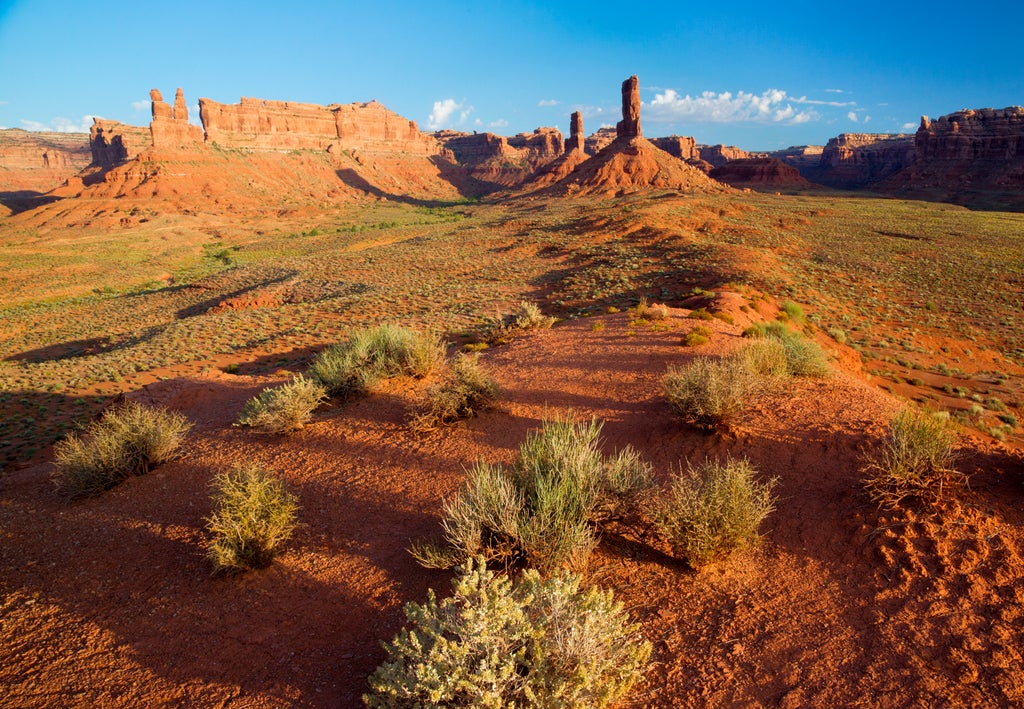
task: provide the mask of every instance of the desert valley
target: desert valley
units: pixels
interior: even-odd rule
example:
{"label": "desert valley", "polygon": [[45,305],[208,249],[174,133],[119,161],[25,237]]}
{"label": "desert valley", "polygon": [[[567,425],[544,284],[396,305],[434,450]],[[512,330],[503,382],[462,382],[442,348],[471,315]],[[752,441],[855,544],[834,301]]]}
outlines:
{"label": "desert valley", "polygon": [[[905,134],[842,133],[825,144],[760,153],[676,135],[648,137],[636,75],[621,83],[621,120],[587,134],[581,112],[566,113],[564,126],[505,136],[490,132],[427,131],[376,101],[325,105],[251,98],[232,104],[200,98],[198,124],[180,88],[170,101],[154,88],[148,127],[95,118],[90,134],[0,130],[0,465],[0,707],[277,706],[416,706],[386,699],[380,667],[399,651],[382,647],[409,623],[402,605],[447,596],[461,563],[483,553],[499,577],[538,567],[550,579],[569,569],[583,588],[612,591],[635,672],[612,681],[581,660],[566,676],[611,688],[578,698],[533,698],[535,706],[1021,706],[1024,696],[1024,107],[952,110]],[[295,497],[297,526],[269,564],[236,573],[211,564],[211,483],[240,464],[258,464]],[[602,491],[577,530],[585,542],[563,558],[523,476],[545,430],[600,423],[592,449]],[[676,481],[746,460],[770,503],[735,549],[702,556],[670,533]],[[87,490],[68,482],[67,440],[90,441],[106,413],[136,404],[182,416],[188,431],[175,454]],[[436,366],[395,370],[333,386],[327,358],[381,325],[430,337]],[[453,514],[498,466],[521,490],[523,540],[489,518],[476,522],[475,550],[428,547],[452,538]],[[948,437],[948,457],[925,464],[923,479],[898,490],[877,477],[902,415]],[[320,386],[307,411],[286,426],[263,425],[272,395],[298,383]],[[439,414],[439,393],[467,367],[490,382],[486,397]],[[726,369],[743,380],[731,393],[706,389]],[[519,658],[512,679],[532,683],[534,668]],[[750,362],[770,350],[783,368]],[[638,482],[608,482],[621,467]]]}

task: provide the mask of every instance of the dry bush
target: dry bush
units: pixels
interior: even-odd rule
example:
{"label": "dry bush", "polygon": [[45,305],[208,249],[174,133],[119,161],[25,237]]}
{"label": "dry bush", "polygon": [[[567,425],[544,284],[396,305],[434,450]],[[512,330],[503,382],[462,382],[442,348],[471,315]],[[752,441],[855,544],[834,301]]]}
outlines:
{"label": "dry bush", "polygon": [[425,403],[412,413],[409,424],[414,431],[424,432],[471,417],[492,403],[498,391],[497,383],[480,367],[478,355],[460,354],[453,359],[448,375],[441,384],[428,390]]}
{"label": "dry bush", "polygon": [[675,554],[685,558],[695,569],[758,540],[757,530],[762,521],[773,511],[775,501],[772,491],[777,481],[773,479],[763,483],[757,482],[755,468],[747,460],[727,460],[724,464],[708,461],[701,467],[674,477],[669,495],[656,505],[654,512],[657,529],[672,547]]}
{"label": "dry bush", "polygon": [[865,486],[870,497],[881,507],[895,508],[908,499],[917,499],[929,504],[940,503],[949,491],[964,486],[968,477],[954,468],[956,435],[945,418],[908,408],[899,412],[890,423],[888,438],[880,448],[866,458],[862,471],[867,475]]}
{"label": "dry bush", "polygon": [[420,378],[428,375],[444,362],[445,344],[436,335],[419,333],[400,327],[386,324],[353,333],[347,341],[327,348],[316,357],[308,372],[309,377],[324,388],[329,396],[344,398],[363,392],[379,380],[402,375]]}
{"label": "dry bush", "polygon": [[607,517],[623,513],[650,484],[650,468],[630,447],[609,458],[602,455],[599,448],[600,422],[578,422],[568,418],[545,422],[540,432],[530,433],[520,447],[519,458],[510,470],[480,461],[471,470],[461,491],[444,503],[443,521],[444,543],[424,543],[410,549],[419,562],[425,566],[446,568],[478,555],[508,566],[522,561],[547,573],[560,569],[582,569],[596,544],[593,526]]}
{"label": "dry bush", "polygon": [[739,356],[751,372],[758,375],[775,379],[784,379],[790,375],[790,371],[785,348],[782,342],[774,338],[766,338],[753,341],[738,352]]}
{"label": "dry bush", "polygon": [[642,297],[635,309],[635,314],[637,319],[649,321],[660,321],[666,319],[668,315],[668,309],[666,305],[662,304],[650,304],[646,297]]}
{"label": "dry bush", "polygon": [[702,429],[711,430],[728,424],[745,408],[750,397],[758,391],[760,383],[757,378],[739,357],[728,357],[721,359],[697,357],[690,366],[683,369],[671,366],[662,380],[663,389],[671,405],[684,420]]}
{"label": "dry bush", "polygon": [[238,420],[238,424],[255,428],[268,433],[284,433],[300,429],[311,419],[313,411],[328,398],[324,387],[312,380],[299,375],[287,383],[274,387],[265,389],[246,403]]}
{"label": "dry bush", "polygon": [[220,474],[212,482],[215,511],[207,520],[207,528],[214,535],[208,551],[216,572],[237,572],[268,566],[291,535],[297,525],[296,516],[298,508],[296,497],[286,491],[281,480],[270,474],[257,464],[238,466],[232,471]]}
{"label": "dry bush", "polygon": [[750,326],[743,332],[743,336],[758,339],[776,340],[782,345],[789,373],[795,376],[820,377],[828,376],[830,370],[825,353],[815,341],[792,331],[781,322],[759,323]]}
{"label": "dry bush", "polygon": [[536,304],[525,301],[521,301],[517,310],[513,313],[512,318],[515,327],[519,329],[546,329],[551,327],[555,323],[555,318],[551,316],[544,316]]}
{"label": "dry bush", "polygon": [[158,408],[150,408],[134,402],[127,402],[104,411],[100,418],[87,426],[82,437],[73,433],[54,446],[55,468],[53,479],[59,491],[68,497],[75,498],[98,494],[115,486],[128,477],[147,473],[151,468],[173,458],[178,452],[191,424],[183,415]]}
{"label": "dry bush", "polygon": [[641,679],[652,649],[609,590],[580,590],[580,577],[566,574],[543,580],[535,570],[526,570],[516,582],[488,571],[484,559],[468,560],[452,583],[454,594],[439,602],[431,589],[425,604],[408,603],[405,608],[408,624],[385,648],[389,657],[369,678],[371,693],[363,697],[370,707],[452,706],[497,707],[541,706],[546,707],[605,707],[625,697],[633,685]]}

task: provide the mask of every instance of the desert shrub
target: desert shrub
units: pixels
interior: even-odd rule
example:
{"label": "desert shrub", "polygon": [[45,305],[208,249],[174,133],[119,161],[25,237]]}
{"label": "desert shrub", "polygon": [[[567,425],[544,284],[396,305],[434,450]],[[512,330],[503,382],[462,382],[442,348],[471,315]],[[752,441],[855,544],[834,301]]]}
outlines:
{"label": "desert shrub", "polygon": [[443,542],[419,544],[410,549],[421,565],[445,568],[478,555],[507,566],[522,561],[547,573],[559,568],[582,569],[596,543],[593,525],[611,516],[623,514],[650,483],[650,467],[629,447],[610,457],[603,456],[599,449],[601,422],[578,422],[568,418],[546,421],[540,431],[530,433],[520,447],[518,459],[509,470],[480,461],[470,470],[463,488],[443,504]]}
{"label": "desert shrub", "polygon": [[670,367],[662,380],[663,389],[671,405],[684,420],[700,428],[711,430],[729,423],[746,405],[759,386],[758,379],[739,357],[716,359],[699,357],[687,368]]}
{"label": "desert shrub", "polygon": [[694,347],[703,345],[708,343],[713,333],[711,329],[705,326],[697,326],[687,333],[681,340],[681,344],[688,347]]}
{"label": "desert shrub", "polygon": [[665,319],[668,315],[668,308],[663,304],[650,304],[646,297],[642,297],[635,309],[636,318],[648,321],[660,321]]}
{"label": "desert shrub", "polygon": [[241,465],[229,472],[219,474],[212,483],[215,510],[207,520],[207,527],[213,536],[209,549],[209,556],[217,572],[237,572],[268,566],[297,526],[296,515],[298,507],[295,496],[286,491],[281,480],[270,474],[257,464]]}
{"label": "desert shrub", "polygon": [[710,320],[714,319],[714,315],[708,311],[704,308],[700,308],[690,312],[687,316],[690,319],[706,320]]}
{"label": "desert shrub", "polygon": [[324,388],[329,396],[344,398],[361,392],[382,379],[403,375],[421,378],[433,371],[444,361],[445,345],[434,335],[415,332],[405,328],[386,324],[353,333],[347,341],[327,348],[317,356],[308,371],[309,377]]}
{"label": "desert shrub", "polygon": [[792,335],[781,339],[785,354],[789,372],[795,376],[818,377],[825,377],[831,372],[824,351],[815,341],[801,337],[797,335]]}
{"label": "desert shrub", "polygon": [[908,408],[900,411],[890,422],[888,437],[882,446],[865,459],[863,471],[867,476],[865,486],[870,497],[881,507],[895,508],[905,500],[913,498],[931,504],[941,502],[949,490],[964,484],[967,476],[954,469],[956,437],[946,418]]}
{"label": "desert shrub", "polygon": [[840,344],[847,344],[848,340],[848,335],[842,328],[836,327],[832,327],[827,330],[827,334]]}
{"label": "desert shrub", "polygon": [[480,367],[478,355],[466,355],[460,354],[453,360],[448,375],[442,383],[428,390],[425,403],[414,412],[410,418],[410,427],[416,431],[423,432],[470,417],[492,402],[498,391],[497,383]]}
{"label": "desert shrub", "polygon": [[783,343],[774,338],[766,338],[753,341],[740,350],[737,356],[741,359],[749,370],[756,375],[777,379],[787,378],[790,374],[789,365]]}
{"label": "desert shrub", "polygon": [[55,461],[54,482],[61,493],[72,498],[98,494],[115,486],[130,476],[145,474],[153,467],[173,458],[178,452],[191,424],[183,415],[158,408],[150,408],[134,402],[125,402],[104,412],[100,418],[87,426],[82,437],[72,433],[54,446]]}
{"label": "desert shrub", "polygon": [[313,411],[328,397],[324,387],[310,379],[300,375],[285,384],[265,389],[246,403],[238,420],[239,425],[249,426],[270,433],[283,433],[299,429],[311,419]]}
{"label": "desert shrub", "polygon": [[782,311],[786,316],[789,319],[797,323],[802,323],[805,318],[804,312],[801,306],[797,303],[793,301],[784,301],[781,306]]}
{"label": "desert shrub", "polygon": [[541,706],[550,707],[604,707],[623,698],[640,678],[652,649],[609,590],[580,590],[580,578],[565,574],[543,580],[535,570],[526,570],[515,583],[488,570],[484,559],[468,560],[452,583],[454,594],[439,602],[431,589],[425,604],[410,603],[404,608],[408,623],[385,648],[389,658],[369,677],[370,693],[363,697],[369,707],[454,706],[495,707]]}
{"label": "desert shrub", "polygon": [[512,316],[512,320],[515,327],[519,329],[546,329],[551,327],[555,323],[555,318],[551,316],[544,316],[537,305],[526,301],[522,301]]}
{"label": "desert shrub", "polygon": [[685,558],[695,569],[758,540],[757,530],[762,521],[774,510],[775,499],[772,493],[776,479],[758,483],[754,467],[747,460],[728,460],[724,463],[706,461],[702,467],[674,476],[669,494],[654,509],[656,525],[660,533],[671,545],[675,554]]}
{"label": "desert shrub", "polygon": [[774,339],[780,342],[784,349],[789,373],[796,376],[823,377],[829,374],[830,370],[825,353],[816,342],[788,329],[782,322],[765,323],[755,323],[744,330],[743,336],[758,339]]}

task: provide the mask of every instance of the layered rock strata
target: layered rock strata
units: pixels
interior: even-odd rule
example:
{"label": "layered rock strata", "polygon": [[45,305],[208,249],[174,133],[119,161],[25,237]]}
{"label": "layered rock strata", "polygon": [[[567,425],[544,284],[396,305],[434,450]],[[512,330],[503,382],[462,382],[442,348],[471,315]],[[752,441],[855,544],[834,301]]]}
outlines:
{"label": "layered rock strata", "polygon": [[913,137],[909,135],[893,134],[851,134],[847,133],[830,139],[823,150],[817,167],[805,169],[805,175],[813,181],[832,187],[843,189],[856,189],[874,184],[913,164],[916,160],[916,151]]}
{"label": "layered rock strata", "polygon": [[747,187],[755,189],[763,187],[771,189],[791,188],[806,188],[812,185],[800,175],[797,169],[774,158],[747,158],[727,162],[724,166],[713,169],[708,175],[712,178],[735,187]]}
{"label": "layered rock strata", "polygon": [[568,153],[574,150],[584,151],[585,147],[585,139],[583,131],[583,120],[582,115],[578,110],[570,115],[570,137],[565,141],[564,152]]}
{"label": "layered rock strata", "polygon": [[617,139],[628,139],[641,136],[640,112],[641,106],[638,77],[633,75],[622,83],[621,89],[622,105],[622,120],[617,123],[616,129]]}

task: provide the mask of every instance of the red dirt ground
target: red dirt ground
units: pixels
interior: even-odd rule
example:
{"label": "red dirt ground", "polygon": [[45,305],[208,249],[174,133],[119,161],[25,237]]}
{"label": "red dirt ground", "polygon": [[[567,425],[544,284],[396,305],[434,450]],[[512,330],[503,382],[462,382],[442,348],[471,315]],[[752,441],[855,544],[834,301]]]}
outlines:
{"label": "red dirt ground", "polygon": [[[708,456],[747,456],[765,476],[778,476],[778,508],[764,526],[762,546],[698,573],[670,557],[650,533],[627,529],[606,534],[588,569],[587,582],[613,588],[656,648],[645,680],[626,706],[1007,706],[1024,704],[1024,498],[1021,453],[1002,445],[964,438],[960,469],[973,474],[971,488],[939,514],[880,514],[865,498],[859,482],[859,458],[882,434],[895,400],[842,370],[825,380],[795,380],[757,402],[729,434],[703,435],[680,424],[660,394],[659,379],[667,365],[739,347],[739,325],[704,322],[716,331],[709,346],[684,349],[678,339],[695,322],[672,310],[669,331],[629,325],[626,313],[578,320],[524,336],[484,354],[483,362],[505,388],[498,408],[466,423],[421,439],[404,428],[405,413],[427,383],[397,380],[362,400],[321,410],[307,428],[286,437],[260,435],[230,426],[245,401],[272,380],[214,372],[152,384],[133,397],[183,412],[196,423],[185,456],[94,499],[68,504],[55,496],[46,463],[22,469],[0,480],[0,707],[136,706],[359,707],[366,677],[385,657],[379,644],[403,625],[402,602],[423,599],[428,586],[446,591],[450,573],[420,569],[405,550],[410,540],[437,533],[441,498],[456,490],[474,460],[511,461],[526,432],[567,409],[604,420],[608,451],[631,443],[664,479],[681,464]],[[300,498],[302,527],[282,557],[269,569],[233,578],[213,578],[204,555],[209,482],[216,473],[241,460],[257,460],[284,477]]]}

